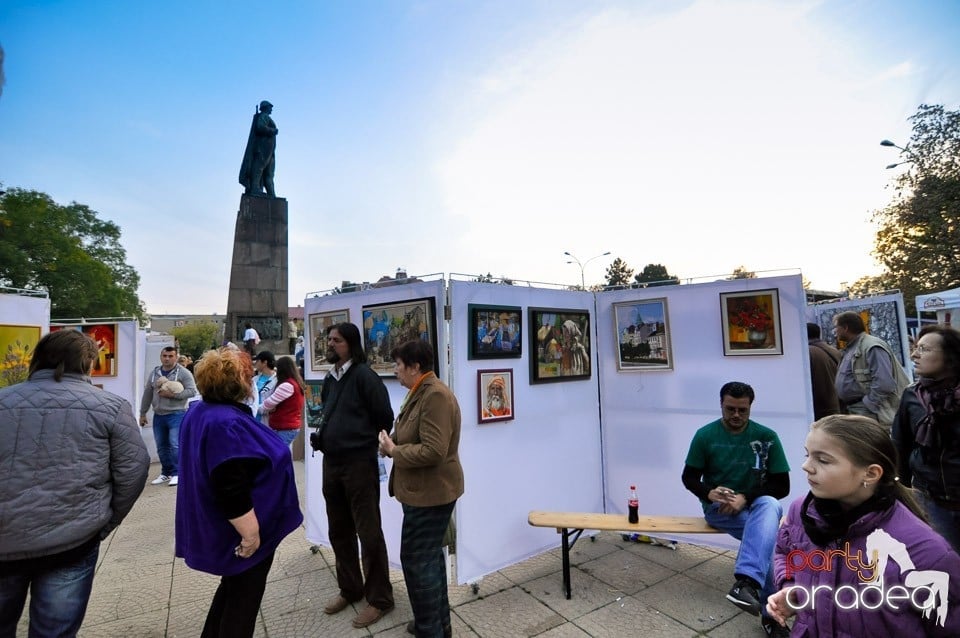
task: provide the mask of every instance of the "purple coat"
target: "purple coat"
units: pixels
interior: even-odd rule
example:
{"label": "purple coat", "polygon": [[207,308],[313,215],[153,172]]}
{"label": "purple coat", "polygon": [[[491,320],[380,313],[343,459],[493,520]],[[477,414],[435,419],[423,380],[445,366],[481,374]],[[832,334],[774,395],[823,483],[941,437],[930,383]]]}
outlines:
{"label": "purple coat", "polygon": [[[290,452],[286,444],[271,430],[257,421],[240,406],[203,402],[195,403],[183,418],[180,431],[180,461],[175,526],[175,555],[184,558],[188,567],[218,575],[234,575],[250,568],[269,556],[286,536],[300,525],[302,519]],[[251,494],[260,529],[261,546],[249,559],[238,559],[233,553],[240,540],[240,535],[219,510],[210,480],[212,470],[223,462],[239,458],[258,458],[268,461],[268,467],[256,477]]]}
{"label": "purple coat", "polygon": [[[850,526],[846,538],[823,547],[816,546],[805,533],[800,514],[804,499],[797,499],[790,507],[787,517],[779,531],[774,560],[776,589],[793,586],[794,605],[799,607],[791,635],[795,637],[828,638],[897,636],[903,638],[921,636],[960,636],[960,559],[947,542],[898,501],[890,509],[867,513]],[[823,523],[812,503],[806,513],[819,523]],[[926,598],[929,590],[937,593],[928,607]],[[882,584],[873,581],[877,571],[882,572]],[[911,603],[911,596],[920,606],[929,608],[923,612]]]}

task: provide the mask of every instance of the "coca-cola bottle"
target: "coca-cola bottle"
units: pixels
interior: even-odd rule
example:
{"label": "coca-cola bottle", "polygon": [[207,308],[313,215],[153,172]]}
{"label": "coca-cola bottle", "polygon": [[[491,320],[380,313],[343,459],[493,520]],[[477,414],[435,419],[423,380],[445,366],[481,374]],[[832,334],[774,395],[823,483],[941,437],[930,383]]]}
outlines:
{"label": "coca-cola bottle", "polygon": [[636,490],[636,486],[631,485],[628,500],[628,523],[635,524],[639,522],[638,514],[638,498]]}

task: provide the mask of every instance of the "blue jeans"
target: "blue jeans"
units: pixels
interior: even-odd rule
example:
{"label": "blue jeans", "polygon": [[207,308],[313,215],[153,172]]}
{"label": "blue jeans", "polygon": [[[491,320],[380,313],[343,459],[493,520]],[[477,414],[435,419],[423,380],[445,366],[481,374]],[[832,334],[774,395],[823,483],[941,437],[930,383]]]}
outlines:
{"label": "blue jeans", "polygon": [[712,504],[704,514],[705,519],[708,524],[729,534],[741,542],[735,564],[734,574],[738,577],[748,577],[761,584],[760,601],[765,614],[766,598],[774,592],[773,583],[773,557],[782,511],[779,501],[770,496],[760,496],[737,515],[729,515],[718,513],[718,504]]}
{"label": "blue jeans", "polygon": [[930,520],[930,526],[948,542],[956,552],[960,553],[960,512],[944,508],[939,505],[927,494],[919,490],[915,490],[915,495],[919,503],[925,510]]}
{"label": "blue jeans", "polygon": [[185,412],[174,412],[162,415],[154,414],[153,421],[153,430],[159,459],[161,463],[161,473],[169,477],[178,476],[179,436],[180,425],[184,416]]}
{"label": "blue jeans", "polygon": [[274,430],[275,433],[289,446],[296,438],[300,431],[298,428],[294,430]]}
{"label": "blue jeans", "polygon": [[66,638],[75,636],[83,621],[91,591],[99,547],[98,541],[90,551],[69,563],[43,567],[30,567],[11,569],[0,563],[0,638],[14,638],[29,588],[31,598],[29,614],[29,638]]}

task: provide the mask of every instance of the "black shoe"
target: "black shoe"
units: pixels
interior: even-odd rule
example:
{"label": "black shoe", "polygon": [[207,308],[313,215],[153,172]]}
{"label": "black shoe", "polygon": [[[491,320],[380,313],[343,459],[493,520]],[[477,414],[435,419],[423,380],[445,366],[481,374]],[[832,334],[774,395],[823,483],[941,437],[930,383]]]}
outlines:
{"label": "black shoe", "polygon": [[[444,625],[442,629],[443,631],[444,638],[452,638],[452,629],[451,625]],[[412,635],[415,635],[415,625],[414,621],[409,621],[406,626],[406,632]]]}
{"label": "black shoe", "polygon": [[758,589],[752,581],[745,578],[740,578],[727,595],[726,598],[742,610],[756,616],[760,614],[761,606],[759,598]]}
{"label": "black shoe", "polygon": [[764,631],[765,635],[775,638],[789,638],[790,634],[790,629],[781,625],[773,619],[762,615],[761,620],[761,626]]}

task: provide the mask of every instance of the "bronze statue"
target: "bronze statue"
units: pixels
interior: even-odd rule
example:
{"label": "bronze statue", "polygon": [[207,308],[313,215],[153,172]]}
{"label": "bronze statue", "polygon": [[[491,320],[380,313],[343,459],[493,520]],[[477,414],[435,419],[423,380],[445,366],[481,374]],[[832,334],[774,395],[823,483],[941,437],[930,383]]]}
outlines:
{"label": "bronze statue", "polygon": [[247,194],[261,196],[276,197],[274,186],[275,156],[276,138],[278,130],[271,116],[273,105],[265,100],[260,103],[259,108],[254,114],[240,171],[239,181],[246,189]]}

